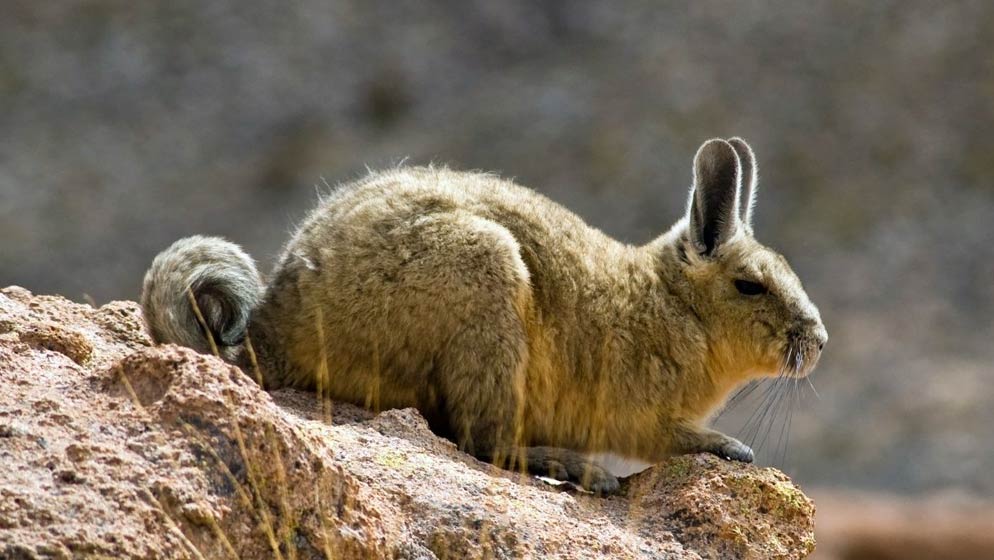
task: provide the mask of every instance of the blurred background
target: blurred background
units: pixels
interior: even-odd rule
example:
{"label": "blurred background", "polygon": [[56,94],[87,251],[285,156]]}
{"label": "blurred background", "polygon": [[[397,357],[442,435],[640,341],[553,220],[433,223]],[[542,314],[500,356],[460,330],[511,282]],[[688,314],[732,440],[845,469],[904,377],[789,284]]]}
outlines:
{"label": "blurred background", "polygon": [[[316,191],[402,161],[496,171],[547,194],[622,241],[643,244],[682,216],[694,152],[705,138],[739,135],[751,141],[761,164],[756,237],[787,255],[818,305],[832,338],[813,381],[820,398],[805,383],[799,399],[782,398],[759,461],[778,465],[814,495],[819,505],[819,556],[884,558],[911,535],[957,543],[994,538],[958,519],[994,521],[994,212],[994,2],[764,2],[396,1],[81,1],[39,2],[7,0],[0,24],[0,281],[85,302],[137,298],[143,272],[157,252],[182,235],[220,234],[244,245],[267,269],[291,230],[316,200]],[[758,391],[719,418],[721,428],[738,434],[760,404]],[[932,557],[921,544],[899,558]],[[884,538],[878,551],[865,542]]]}

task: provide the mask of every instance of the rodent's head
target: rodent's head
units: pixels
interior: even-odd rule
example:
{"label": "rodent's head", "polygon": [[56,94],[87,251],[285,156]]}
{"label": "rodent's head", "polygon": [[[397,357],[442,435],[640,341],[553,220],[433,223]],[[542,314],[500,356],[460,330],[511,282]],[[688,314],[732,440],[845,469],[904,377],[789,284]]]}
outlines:
{"label": "rodent's head", "polygon": [[694,159],[694,183],[678,249],[683,256],[682,271],[690,287],[689,302],[706,328],[711,365],[729,375],[745,378],[783,374],[803,378],[813,370],[828,337],[817,308],[809,299],[798,278],[783,256],[759,243],[753,237],[751,219],[757,188],[757,166],[751,148],[740,138],[728,140],[713,139],[703,144]]}

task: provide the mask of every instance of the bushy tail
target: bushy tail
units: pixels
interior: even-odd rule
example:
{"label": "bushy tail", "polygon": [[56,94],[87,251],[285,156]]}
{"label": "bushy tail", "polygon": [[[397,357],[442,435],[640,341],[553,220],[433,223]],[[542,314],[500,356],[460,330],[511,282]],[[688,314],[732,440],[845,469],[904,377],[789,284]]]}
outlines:
{"label": "bushy tail", "polygon": [[254,262],[239,246],[220,238],[194,236],[179,240],[156,257],[144,278],[141,305],[153,339],[158,343],[176,343],[206,353],[213,352],[208,333],[222,356],[230,361],[235,358],[236,348],[244,339],[251,313],[262,296],[263,284]]}

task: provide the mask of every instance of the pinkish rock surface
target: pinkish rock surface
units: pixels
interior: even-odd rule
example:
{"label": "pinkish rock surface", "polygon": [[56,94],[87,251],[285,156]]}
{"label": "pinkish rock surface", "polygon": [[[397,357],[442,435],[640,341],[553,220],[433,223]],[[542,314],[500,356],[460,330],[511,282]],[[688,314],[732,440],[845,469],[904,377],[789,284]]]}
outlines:
{"label": "pinkish rock surface", "polygon": [[18,287],[0,291],[0,558],[578,558],[802,558],[814,550],[813,504],[780,472],[699,455],[676,458],[625,480],[622,495],[604,498],[562,490],[528,476],[499,470],[461,453],[451,443],[432,434],[418,412],[408,409],[371,413],[351,405],[320,401],[312,394],[287,390],[265,393],[243,372],[215,358],[173,346],[154,347],[145,333],[137,304],[117,301],[96,309],[53,296],[35,296]]}

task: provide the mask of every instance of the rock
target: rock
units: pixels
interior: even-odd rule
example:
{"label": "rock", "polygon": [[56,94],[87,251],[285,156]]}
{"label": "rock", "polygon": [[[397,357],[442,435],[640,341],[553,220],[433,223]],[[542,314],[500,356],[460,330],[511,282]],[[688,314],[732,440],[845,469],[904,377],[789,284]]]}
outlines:
{"label": "rock", "polygon": [[118,301],[96,309],[57,297],[34,296],[19,287],[0,290],[0,558],[426,558],[802,558],[813,550],[813,503],[780,472],[701,455],[676,458],[625,480],[623,494],[605,499],[549,485],[529,476],[497,469],[459,452],[452,443],[434,435],[416,410],[408,409],[372,413],[344,403],[318,401],[316,395],[290,390],[264,392],[244,372],[217,359],[174,346],[154,347],[142,329],[138,305]]}
{"label": "rock", "polygon": [[649,471],[632,477],[627,485],[626,497],[634,506],[640,508],[643,525],[655,526],[668,525],[682,543],[706,557],[721,558],[786,558],[803,557],[814,551],[813,523],[814,505],[785,475],[776,469],[747,467],[709,455],[702,454],[675,458]]}

